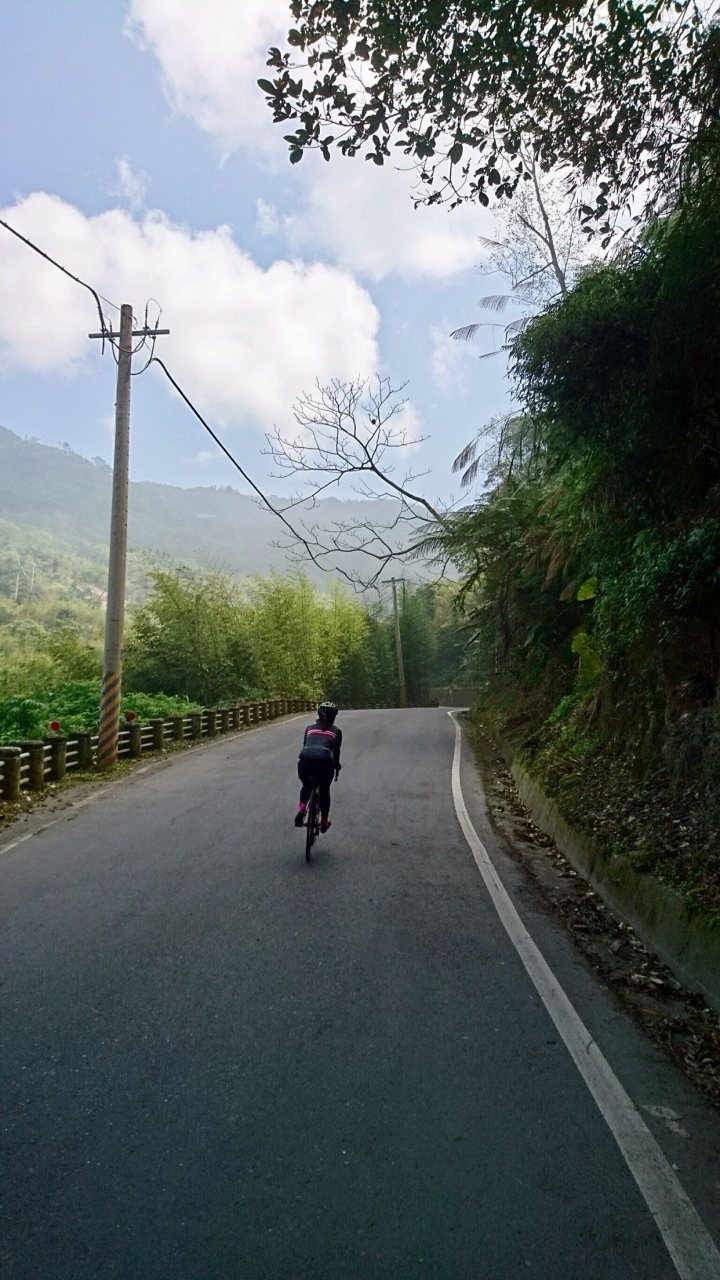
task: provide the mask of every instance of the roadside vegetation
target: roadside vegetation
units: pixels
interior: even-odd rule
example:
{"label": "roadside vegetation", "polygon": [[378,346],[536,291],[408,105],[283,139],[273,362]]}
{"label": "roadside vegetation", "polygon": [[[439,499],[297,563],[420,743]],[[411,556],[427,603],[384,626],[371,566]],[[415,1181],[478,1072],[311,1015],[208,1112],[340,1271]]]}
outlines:
{"label": "roadside vegetation", "polygon": [[[126,634],[123,707],[142,718],[282,695],[304,697],[331,696],[343,705],[397,704],[398,688],[393,618],[382,605],[371,606],[329,579],[326,591],[319,591],[301,572],[240,579],[218,569],[151,564],[136,557],[131,564],[130,589],[131,607]],[[0,742],[44,735],[53,719],[67,732],[95,728],[98,714],[104,617],[103,569],[51,534],[0,522]],[[451,681],[462,657],[453,586],[435,584],[406,589],[401,595],[401,621],[409,701],[427,702],[431,685]]]}
{"label": "roadside vegetation", "polygon": [[681,889],[688,911],[701,911],[720,921],[720,506],[720,186],[714,156],[689,171],[673,213],[652,223],[634,245],[584,271],[572,289],[526,325],[510,346],[518,412],[470,445],[459,461],[474,473],[479,459],[490,471],[485,492],[445,522],[432,544],[463,568],[462,596],[476,667],[486,689],[478,713],[512,743],[525,764],[571,820],[637,868]]}
{"label": "roadside vegetation", "polygon": [[[148,600],[135,614],[126,647],[126,688],[188,697],[212,706],[229,699],[249,700],[271,696],[331,697],[343,705],[397,705],[398,687],[393,617],[382,604],[371,605],[331,579],[322,592],[302,573],[276,574],[241,580],[215,569],[174,567],[150,571],[151,590]],[[426,703],[431,685],[450,681],[462,658],[455,607],[456,588],[449,584],[430,584],[407,588],[401,600],[401,627],[409,701]]]}

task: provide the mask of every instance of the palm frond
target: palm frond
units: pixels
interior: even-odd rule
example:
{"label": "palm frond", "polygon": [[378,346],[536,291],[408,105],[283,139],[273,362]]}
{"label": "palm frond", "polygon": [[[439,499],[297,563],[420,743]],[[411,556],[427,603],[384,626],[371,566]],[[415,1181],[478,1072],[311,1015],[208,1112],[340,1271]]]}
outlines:
{"label": "palm frond", "polygon": [[461,478],[461,487],[466,488],[472,484],[476,478],[483,459],[477,457],[465,470]]}
{"label": "palm frond", "polygon": [[450,337],[458,341],[468,341],[472,339],[481,326],[480,324],[472,324],[451,332]]}
{"label": "palm frond", "polygon": [[558,503],[563,493],[563,486],[561,483],[545,502],[541,506],[538,511],[538,516],[543,516],[549,513]]}
{"label": "palm frond", "polygon": [[512,294],[504,294],[502,295],[489,295],[480,299],[478,305],[482,308],[490,310],[499,313],[506,309],[508,302],[515,300]]}
{"label": "palm frond", "polygon": [[526,317],[521,317],[509,323],[506,328],[506,335],[514,335],[522,333],[527,327],[532,317],[524,316]]}
{"label": "palm frond", "polygon": [[452,473],[456,473],[466,468],[475,458],[479,441],[477,437],[476,439],[467,444],[455,459],[452,464]]}
{"label": "palm frond", "polygon": [[567,602],[573,599],[578,580],[579,579],[575,578],[565,586],[559,597],[560,602]]}

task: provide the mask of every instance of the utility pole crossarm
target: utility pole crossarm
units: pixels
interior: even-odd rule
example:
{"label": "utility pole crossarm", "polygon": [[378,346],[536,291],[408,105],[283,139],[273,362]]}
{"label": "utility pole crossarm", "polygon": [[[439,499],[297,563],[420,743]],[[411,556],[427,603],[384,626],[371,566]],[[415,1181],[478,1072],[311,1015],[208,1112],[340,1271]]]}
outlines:
{"label": "utility pole crossarm", "polygon": [[[129,336],[134,337],[143,337],[169,335],[170,329],[143,328],[145,329],[132,330]],[[87,335],[91,339],[107,339],[120,338],[122,331],[115,332],[107,329],[105,332],[91,333]]]}

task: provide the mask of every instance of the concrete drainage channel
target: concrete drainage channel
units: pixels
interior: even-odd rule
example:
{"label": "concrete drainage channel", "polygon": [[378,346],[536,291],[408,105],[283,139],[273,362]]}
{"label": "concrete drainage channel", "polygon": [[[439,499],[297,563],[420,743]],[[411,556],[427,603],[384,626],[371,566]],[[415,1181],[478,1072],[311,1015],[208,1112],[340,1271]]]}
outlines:
{"label": "concrete drainage channel", "polygon": [[[147,752],[161,752],[170,743],[192,743],[269,722],[279,717],[315,710],[317,703],[311,700],[282,698],[169,717],[152,719],[145,724],[133,721],[120,731],[118,753],[119,759],[138,759]],[[0,800],[5,804],[17,804],[25,793],[40,793],[50,784],[57,784],[73,772],[84,773],[93,771],[96,766],[97,736],[85,731],[69,737],[60,733],[51,734],[42,739],[28,740],[14,746],[0,746]]]}

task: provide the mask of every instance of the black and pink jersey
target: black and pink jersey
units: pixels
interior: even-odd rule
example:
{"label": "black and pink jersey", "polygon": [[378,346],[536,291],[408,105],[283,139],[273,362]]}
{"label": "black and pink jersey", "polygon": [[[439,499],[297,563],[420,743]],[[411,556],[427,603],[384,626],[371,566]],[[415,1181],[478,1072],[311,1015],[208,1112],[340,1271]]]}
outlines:
{"label": "black and pink jersey", "polygon": [[337,770],[340,760],[340,751],[342,740],[342,731],[334,725],[327,725],[319,720],[314,724],[307,727],[305,731],[303,745],[300,754],[300,759],[313,760],[318,759],[332,760],[334,766]]}

